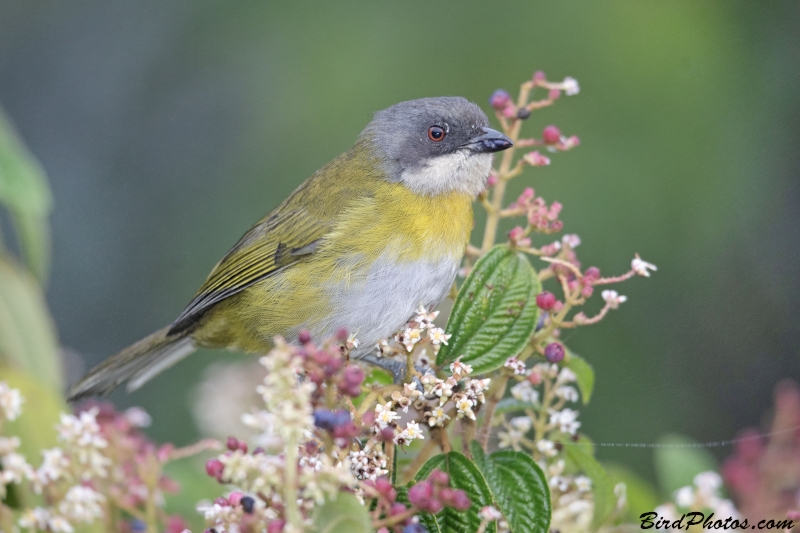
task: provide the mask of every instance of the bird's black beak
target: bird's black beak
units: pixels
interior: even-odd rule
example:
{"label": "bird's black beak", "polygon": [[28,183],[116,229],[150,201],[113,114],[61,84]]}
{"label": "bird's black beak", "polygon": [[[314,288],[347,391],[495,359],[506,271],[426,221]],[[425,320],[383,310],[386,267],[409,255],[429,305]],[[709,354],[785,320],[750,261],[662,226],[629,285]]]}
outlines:
{"label": "bird's black beak", "polygon": [[489,153],[501,151],[509,148],[513,146],[513,142],[506,136],[500,132],[489,128],[482,128],[483,134],[470,140],[468,146],[472,151],[482,153]]}

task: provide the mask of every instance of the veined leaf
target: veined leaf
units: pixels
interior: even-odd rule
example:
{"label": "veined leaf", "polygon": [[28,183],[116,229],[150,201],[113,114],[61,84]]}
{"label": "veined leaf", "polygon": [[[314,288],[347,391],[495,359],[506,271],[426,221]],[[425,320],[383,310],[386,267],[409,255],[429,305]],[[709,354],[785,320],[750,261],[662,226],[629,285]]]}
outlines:
{"label": "veined leaf", "polygon": [[315,508],[313,517],[314,531],[318,533],[337,533],[341,532],[356,533],[373,533],[371,520],[366,507],[360,503],[354,495],[346,492],[339,492],[335,499],[329,500],[322,505]]}
{"label": "veined leaf", "polygon": [[615,509],[617,500],[614,491],[613,483],[599,462],[579,444],[563,443],[565,451],[569,459],[588,477],[592,480],[592,489],[595,506],[591,529],[596,530],[600,528],[608,517]]}
{"label": "veined leaf", "polygon": [[494,500],[506,519],[512,533],[548,533],[551,517],[551,506],[550,493],[545,475],[541,469],[527,453],[510,450],[504,450],[485,455],[480,445],[473,440],[470,446],[474,461],[486,480]]}
{"label": "veined leaf", "polygon": [[[489,487],[476,465],[465,456],[458,452],[452,451],[446,454],[437,455],[426,462],[414,478],[418,481],[426,479],[433,470],[437,468],[449,474],[451,487],[464,490],[470,498],[472,505],[469,510],[462,512],[446,507],[439,513],[433,516],[423,514],[423,522],[431,532],[438,531],[442,533],[459,533],[477,531],[480,525],[479,510],[486,506],[494,504]],[[487,533],[494,533],[497,526],[493,523],[486,529]]]}
{"label": "veined leaf", "polygon": [[44,279],[48,267],[50,239],[47,221],[51,208],[52,198],[44,171],[20,139],[4,113],[0,109],[0,203],[5,204],[11,214],[18,234],[18,238],[29,266],[40,281]]}
{"label": "veined leaf", "polygon": [[0,363],[21,369],[44,385],[55,391],[60,391],[62,384],[62,371],[55,330],[39,285],[28,272],[19,267],[11,259],[0,254]]}
{"label": "veined leaf", "polygon": [[571,370],[576,375],[578,387],[580,391],[583,404],[588,404],[592,394],[594,385],[595,377],[593,369],[585,359],[570,351],[568,351],[568,358],[565,362],[565,366]]}
{"label": "veined leaf", "polygon": [[460,357],[462,361],[473,366],[475,373],[483,373],[501,367],[505,360],[518,355],[523,349],[534,332],[539,312],[534,300],[541,287],[535,272],[523,254],[515,251],[504,245],[497,245],[478,261],[460,290],[449,319],[446,332],[452,336],[448,345],[443,345],[437,356],[437,365],[445,365]]}

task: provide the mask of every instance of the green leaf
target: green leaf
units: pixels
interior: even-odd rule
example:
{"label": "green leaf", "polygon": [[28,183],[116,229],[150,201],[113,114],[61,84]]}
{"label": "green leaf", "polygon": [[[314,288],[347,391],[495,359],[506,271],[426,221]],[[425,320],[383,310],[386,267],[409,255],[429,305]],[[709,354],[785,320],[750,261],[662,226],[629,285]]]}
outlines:
{"label": "green leaf", "polygon": [[[470,509],[464,512],[460,512],[448,507],[433,517],[423,513],[422,518],[424,524],[432,533],[436,531],[443,533],[460,533],[470,531],[477,531],[480,525],[479,510],[486,506],[494,504],[489,487],[476,465],[465,456],[458,452],[452,451],[446,454],[437,455],[426,462],[414,478],[418,481],[426,479],[433,470],[437,468],[449,474],[451,487],[464,490],[472,502]],[[496,526],[493,522],[487,529],[487,533],[496,532]]]}
{"label": "green leaf", "polygon": [[515,412],[524,411],[530,409],[536,409],[539,407],[531,403],[521,401],[511,397],[506,397],[496,404],[495,415],[505,414],[511,412]]}
{"label": "green leaf", "polygon": [[536,294],[540,291],[540,285],[535,272],[523,254],[512,250],[507,245],[498,245],[477,261],[471,273],[460,289],[445,331],[452,336],[448,345],[443,345],[437,356],[437,364],[441,366],[450,363],[460,356],[464,362],[473,366],[475,373],[484,373],[500,367],[510,357],[519,355],[533,334],[540,312],[534,302]]}
{"label": "green leaf", "polygon": [[624,466],[617,464],[609,464],[605,463],[604,467],[611,480],[614,485],[621,482],[626,485],[626,490],[627,508],[624,517],[625,521],[634,522],[638,521],[641,514],[651,511],[657,506],[663,502],[654,486],[649,482]]}
{"label": "green leaf", "polygon": [[0,363],[22,369],[53,391],[60,391],[62,384],[62,371],[55,330],[39,285],[30,274],[18,266],[7,257],[0,254]]}
{"label": "green leaf", "polygon": [[686,485],[692,485],[694,476],[701,472],[712,470],[717,471],[717,465],[716,461],[706,448],[698,447],[696,441],[682,435],[670,434],[663,437],[657,441],[658,446],[655,450],[654,459],[657,476],[661,488],[664,494],[671,496],[674,491]]}
{"label": "green leaf", "polygon": [[522,452],[507,450],[498,451],[486,456],[477,441],[472,441],[470,447],[474,461],[489,485],[493,498],[509,525],[511,533],[548,533],[551,516],[551,506],[550,493],[545,475],[541,469],[529,455]]}
{"label": "green leaf", "polygon": [[592,480],[592,488],[595,506],[592,526],[593,530],[599,529],[616,507],[617,499],[614,493],[614,484],[599,462],[581,446],[571,443],[563,443],[567,457],[587,476]]}
{"label": "green leaf", "polygon": [[588,403],[592,395],[595,379],[593,368],[583,358],[568,350],[568,358],[565,366],[571,370],[576,375],[578,387],[581,393],[581,397],[584,405]]}
{"label": "green leaf", "polygon": [[205,460],[197,457],[189,457],[169,462],[164,466],[164,473],[178,483],[180,487],[180,492],[176,494],[164,493],[165,503],[165,510],[171,515],[176,514],[180,515],[189,522],[191,531],[203,531],[205,527],[204,517],[196,510],[198,500],[213,500],[218,496],[222,496],[226,488],[215,480],[206,474],[204,466]]}
{"label": "green leaf", "polygon": [[313,518],[314,530],[318,533],[336,533],[340,532],[357,533],[373,533],[372,523],[366,507],[352,494],[345,492],[339,492],[335,499],[328,500],[322,505],[315,508]]}
{"label": "green leaf", "polygon": [[50,239],[47,220],[52,204],[52,197],[44,171],[19,137],[4,113],[0,109],[0,202],[6,206],[11,214],[18,233],[19,240],[29,266],[40,281],[44,279],[48,267]]}

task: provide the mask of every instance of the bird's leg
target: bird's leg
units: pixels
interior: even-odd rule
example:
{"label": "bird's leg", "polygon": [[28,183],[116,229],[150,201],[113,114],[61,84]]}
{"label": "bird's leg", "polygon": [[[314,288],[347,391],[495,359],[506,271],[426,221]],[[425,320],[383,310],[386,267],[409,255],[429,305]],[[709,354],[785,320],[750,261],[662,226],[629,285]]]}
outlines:
{"label": "bird's leg", "polygon": [[391,373],[393,377],[394,384],[401,384],[404,380],[406,373],[406,366],[404,362],[391,359],[381,358],[372,355],[362,356],[361,360],[383,369]]}

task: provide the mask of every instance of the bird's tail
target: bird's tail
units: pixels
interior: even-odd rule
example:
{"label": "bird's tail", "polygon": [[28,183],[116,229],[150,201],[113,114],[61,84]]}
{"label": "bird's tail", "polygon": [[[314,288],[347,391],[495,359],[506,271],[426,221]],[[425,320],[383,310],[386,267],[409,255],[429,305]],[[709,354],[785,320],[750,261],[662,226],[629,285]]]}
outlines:
{"label": "bird's tail", "polygon": [[69,390],[68,397],[69,402],[96,395],[107,395],[123,382],[128,381],[127,388],[129,392],[137,389],[156,375],[190,354],[197,349],[187,331],[169,335],[170,327],[166,327],[150,335],[110,357],[95,367]]}

